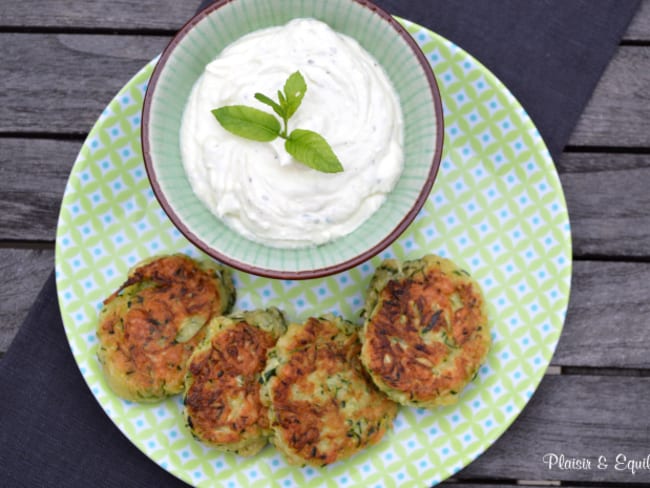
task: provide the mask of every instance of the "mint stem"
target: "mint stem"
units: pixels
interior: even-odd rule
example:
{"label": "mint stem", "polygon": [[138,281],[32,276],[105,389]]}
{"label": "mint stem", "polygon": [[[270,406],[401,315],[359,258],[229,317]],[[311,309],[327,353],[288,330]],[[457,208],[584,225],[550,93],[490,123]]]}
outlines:
{"label": "mint stem", "polygon": [[281,137],[285,139],[287,139],[288,135],[288,119],[287,117],[283,117],[284,125],[284,129],[280,136]]}

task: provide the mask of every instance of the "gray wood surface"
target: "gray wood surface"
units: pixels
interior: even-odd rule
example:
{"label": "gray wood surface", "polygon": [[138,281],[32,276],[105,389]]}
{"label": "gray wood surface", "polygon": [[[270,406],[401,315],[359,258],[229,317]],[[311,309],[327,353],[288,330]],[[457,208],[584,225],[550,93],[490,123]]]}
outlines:
{"label": "gray wood surface", "polygon": [[650,368],[650,302],[649,297],[650,263],[599,262],[595,261],[575,261],[573,269],[572,288],[566,322],[552,364],[560,366],[624,368]]}
{"label": "gray wood surface", "polygon": [[63,29],[99,29],[104,28],[121,31],[128,30],[167,30],[171,32],[180,28],[185,20],[190,18],[200,3],[198,0],[187,1],[169,0],[113,0],[109,2],[102,0],[85,0],[81,9],[78,0],[58,0],[54,1],[24,0],[19,2],[3,2],[0,6],[0,27],[37,27]]}
{"label": "gray wood surface", "polygon": [[[0,28],[33,28],[37,27],[61,30],[108,29],[114,31],[126,31],[167,30],[172,33],[183,25],[183,19],[189,19],[199,4],[199,1],[157,0],[142,0],[135,2],[128,0],[114,0],[110,2],[103,0],[85,0],[83,9],[78,7],[78,0],[59,0],[43,2],[42,0],[23,0],[19,2],[1,2],[0,7]],[[650,0],[642,0],[641,7],[626,34],[623,40],[650,40]]]}
{"label": "gray wood surface", "polygon": [[[576,376],[568,375],[547,375],[521,415],[493,446],[458,475],[459,479],[480,478],[606,482],[621,482],[650,483],[650,470],[641,470],[634,475],[625,471],[616,470],[612,464],[618,454],[622,453],[630,459],[644,459],[648,455],[650,432],[647,415],[650,410],[650,378]],[[568,457],[597,459],[604,455],[609,461],[609,469],[599,470],[594,466],[592,470],[549,470],[542,460],[547,453],[563,454]]]}
{"label": "gray wood surface", "polygon": [[2,248],[0,252],[0,274],[3,278],[0,290],[0,356],[6,351],[28,311],[45,281],[53,269],[54,257],[53,251],[49,249],[12,249]]}
{"label": "gray wood surface", "polygon": [[[39,139],[8,138],[3,140],[0,155],[0,235],[4,240],[25,241],[31,240],[53,242],[55,237],[57,220],[62,198],[67,180],[82,142]],[[29,178],[24,177],[28,167]]]}
{"label": "gray wood surface", "polygon": [[[620,453],[639,460],[650,453],[650,218],[650,0],[643,1],[616,54],[602,78],[571,139],[569,150],[556,162],[564,188],[572,226],[574,263],[570,305],[562,336],[549,371],[524,412],[491,448],[447,484],[463,488],[519,486],[559,485],[572,486],[650,486],[650,469],[633,474],[613,468],[614,457]],[[87,132],[111,98],[144,64],[160,52],[173,34],[198,6],[199,0],[180,2],[176,0],[85,0],[81,9],[78,0],[26,0],[0,3],[0,117],[0,274],[0,358],[7,348],[53,266],[56,223],[61,199],[70,170]],[[549,453],[581,458],[607,456],[609,465],[605,470],[549,470],[542,457]]]}
{"label": "gray wood surface", "polygon": [[126,82],[148,61],[161,51],[168,41],[168,37],[150,36],[136,36],[8,33],[0,35],[0,77],[3,81],[4,88],[0,93],[0,133],[19,134],[84,134],[88,132],[105,106]]}
{"label": "gray wood surface", "polygon": [[564,153],[557,163],[568,207],[572,233],[574,255],[578,257],[590,256],[629,257],[641,258],[650,256],[650,185],[650,154],[626,154]]}
{"label": "gray wood surface", "polygon": [[[511,488],[516,485],[495,482],[483,483],[468,483],[464,481],[460,481],[454,478],[452,478],[440,484],[443,486],[452,486],[458,488],[485,488],[489,485],[489,488]],[[530,482],[524,481],[516,484],[517,487],[526,488],[542,488],[546,486],[559,486],[559,483],[551,482],[545,483],[536,481]],[[571,485],[564,484],[561,486],[568,488],[578,488]]]}
{"label": "gray wood surface", "polygon": [[631,23],[624,37],[624,41],[646,41],[650,39],[650,0],[643,0],[637,13]]}
{"label": "gray wood surface", "polygon": [[[460,481],[455,478],[450,478],[441,484],[441,486],[452,486],[458,488],[513,488],[513,486],[524,488],[543,488],[547,486],[559,486],[559,482],[550,482],[546,483],[537,481],[537,480],[530,482],[523,481],[515,485],[496,482],[482,483],[471,483],[461,480]],[[578,488],[574,486],[563,484],[562,486],[569,488]]]}
{"label": "gray wood surface", "polygon": [[620,49],[606,70],[570,139],[569,144],[577,146],[607,146],[632,148],[650,146],[650,106],[642,101],[649,95],[647,89],[650,84],[650,50],[645,46],[625,46]]}
{"label": "gray wood surface", "polygon": [[[143,63],[151,59],[163,49],[169,36],[118,36],[71,34],[40,34],[0,33],[0,45],[9,47],[0,51],[0,77],[5,80],[6,89],[0,93],[0,132],[63,134],[72,133],[85,134],[105,105],[124,83],[142,67]],[[643,46],[622,46],[599,83],[570,141],[571,145],[579,146],[650,147],[650,106],[642,101],[647,97],[647,88],[650,84],[650,50]],[[25,59],[34,60],[25,64]]]}

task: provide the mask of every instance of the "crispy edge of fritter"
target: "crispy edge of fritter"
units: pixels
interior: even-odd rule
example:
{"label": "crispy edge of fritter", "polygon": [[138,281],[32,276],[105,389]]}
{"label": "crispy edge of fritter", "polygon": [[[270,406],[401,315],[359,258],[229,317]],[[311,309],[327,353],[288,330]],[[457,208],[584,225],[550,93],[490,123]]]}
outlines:
{"label": "crispy edge of fritter", "polygon": [[[360,336],[362,343],[361,360],[363,364],[376,386],[390,398],[403,405],[421,408],[435,409],[440,406],[451,405],[457,403],[460,393],[476,376],[481,365],[486,359],[491,344],[490,325],[485,298],[480,285],[473,279],[469,273],[458,266],[451,260],[433,254],[429,254],[417,259],[400,262],[394,259],[384,260],[377,269],[370,282],[366,300],[361,315],[365,320],[360,332]],[[480,345],[484,346],[484,350],[460,388],[444,390],[434,397],[421,399],[413,397],[412,392],[393,388],[387,384],[383,377],[370,367],[372,355],[367,339],[367,328],[381,305],[380,300],[381,293],[391,280],[403,281],[415,278],[420,274],[424,277],[433,269],[438,269],[446,275],[451,277],[454,282],[461,280],[465,283],[470,285],[475,296],[480,297],[480,315],[483,320],[483,325],[479,326],[474,334]]]}
{"label": "crispy edge of fritter", "polygon": [[[261,432],[259,435],[246,435],[248,432],[239,432],[242,436],[239,442],[231,443],[216,443],[209,440],[196,427],[193,422],[187,406],[187,395],[194,383],[194,379],[191,369],[192,362],[212,349],[213,340],[215,336],[231,328],[235,328],[243,322],[271,335],[275,341],[286,332],[287,326],[285,317],[282,311],[274,307],[263,310],[246,311],[234,313],[228,316],[222,316],[213,318],[208,325],[206,334],[203,340],[193,353],[188,363],[185,385],[185,390],[183,394],[184,404],[183,413],[186,426],[196,440],[221,451],[230,452],[244,456],[251,456],[256,454],[268,443],[268,439],[272,434],[270,427],[257,425]],[[261,370],[254,379],[254,384],[261,388]],[[260,408],[264,410],[262,414],[266,416],[266,408],[260,402]],[[263,362],[266,363],[266,354]]]}
{"label": "crispy edge of fritter", "polygon": [[231,269],[220,263],[208,257],[202,258],[194,258],[188,255],[181,253],[175,253],[167,255],[155,255],[144,259],[132,266],[127,272],[127,277],[124,283],[110,296],[105,301],[106,303],[113,295],[117,295],[122,289],[135,284],[131,282],[135,277],[140,269],[158,260],[168,258],[180,258],[186,260],[208,274],[212,274],[211,278],[215,280],[219,294],[221,307],[220,313],[224,315],[230,312],[236,300],[236,290],[233,279]]}
{"label": "crispy edge of fritter", "polygon": [[[269,417],[274,433],[270,440],[282,453],[290,464],[296,465],[322,467],[349,457],[366,448],[379,442],[390,428],[398,410],[398,405],[377,389],[360,362],[358,353],[361,345],[358,336],[358,326],[344,319],[329,314],[318,318],[309,318],[303,324],[291,323],[287,332],[278,342],[273,350],[269,352],[267,366],[263,374],[262,400],[269,408]],[[356,359],[354,370],[359,376],[369,394],[374,395],[376,400],[381,402],[380,406],[375,402],[363,406],[359,411],[371,406],[384,408],[383,414],[372,424],[368,422],[368,432],[362,430],[361,422],[346,418],[347,431],[344,439],[356,439],[356,445],[349,444],[346,448],[330,453],[326,452],[320,453],[314,445],[308,457],[300,455],[292,445],[285,441],[284,429],[278,427],[277,406],[272,399],[273,391],[278,383],[282,381],[282,369],[291,361],[293,354],[299,350],[293,346],[299,335],[311,320],[324,321],[335,326],[337,330],[336,334],[329,336],[331,341],[348,348],[351,340],[356,351],[345,351],[348,357],[352,352],[352,364]],[[343,399],[336,407],[345,406],[347,400]],[[299,347],[307,346],[311,343],[301,343]]]}
{"label": "crispy edge of fritter", "polygon": [[[226,267],[212,260],[198,260],[181,253],[167,255],[158,255],[147,258],[134,265],[128,270],[126,279],[120,287],[104,300],[104,305],[99,313],[96,333],[98,340],[96,355],[104,373],[104,377],[111,390],[120,397],[127,400],[143,403],[155,403],[181,392],[183,387],[168,389],[165,383],[158,389],[135,385],[124,378],[127,373],[118,370],[111,359],[111,355],[115,354],[116,350],[109,351],[104,342],[101,330],[104,320],[111,314],[117,314],[115,320],[123,323],[123,318],[128,309],[128,303],[131,298],[140,291],[150,286],[151,280],[139,281],[137,277],[140,269],[158,260],[172,257],[186,260],[210,277],[219,296],[219,314],[230,311],[236,299],[236,294],[231,271]],[[197,328],[197,324],[191,318],[179,327],[177,338],[184,328],[187,336],[180,342],[186,342],[201,331],[207,324],[211,317]]]}
{"label": "crispy edge of fritter", "polygon": [[232,309],[236,301],[237,293],[234,283],[231,269],[213,260],[203,259],[205,260],[195,260],[201,268],[208,272],[212,272],[217,285],[222,304],[220,314],[224,315],[229,313]]}

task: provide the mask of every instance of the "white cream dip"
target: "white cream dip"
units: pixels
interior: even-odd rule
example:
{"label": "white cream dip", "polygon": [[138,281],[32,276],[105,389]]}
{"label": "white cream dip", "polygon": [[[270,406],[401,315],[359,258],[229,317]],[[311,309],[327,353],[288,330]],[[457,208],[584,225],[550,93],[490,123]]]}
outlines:
{"label": "white cream dip", "polygon": [[[324,23],[313,19],[296,19],[283,26],[260,30],[245,36],[225,48],[219,56],[207,66],[193,89],[183,115],[180,137],[183,163],[194,192],[210,210],[232,228],[252,240],[276,247],[302,247],[320,244],[350,233],[378,209],[395,185],[403,168],[403,118],[397,94],[388,77],[376,61],[352,38],[337,33]],[[306,94],[295,115],[289,119],[289,132],[297,128],[318,132],[328,141],[344,168],[343,172],[331,174],[316,171],[296,161],[285,151],[283,138],[270,142],[256,142],[232,134],[224,129],[210,111],[228,105],[247,105],[272,113],[271,109],[254,98],[257,91],[276,99],[289,75],[298,69],[308,84]]]}

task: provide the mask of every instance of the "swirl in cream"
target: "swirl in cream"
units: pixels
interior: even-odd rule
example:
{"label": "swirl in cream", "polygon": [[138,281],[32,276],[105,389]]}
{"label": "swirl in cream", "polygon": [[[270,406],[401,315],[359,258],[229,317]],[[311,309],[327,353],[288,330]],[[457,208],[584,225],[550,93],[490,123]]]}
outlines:
{"label": "swirl in cream", "polygon": [[[210,210],[236,231],[255,241],[278,247],[301,247],[320,244],[350,233],[378,209],[398,180],[403,167],[403,118],[398,96],[388,77],[376,60],[351,38],[336,32],[322,22],[312,19],[296,19],[283,26],[260,30],[245,36],[227,47],[206,69],[194,86],[183,116],[181,131],[181,149],[183,162],[193,190]],[[211,113],[212,109],[228,105],[245,105],[271,111],[253,97],[256,92],[272,95],[282,88],[288,76],[296,70],[300,71],[307,83],[307,92],[298,111],[289,121],[289,130],[300,128],[318,132],[329,142],[345,169],[342,173],[327,174],[312,169],[294,160],[284,149],[284,140],[279,138],[269,143],[251,141],[234,135],[224,130]]]}

